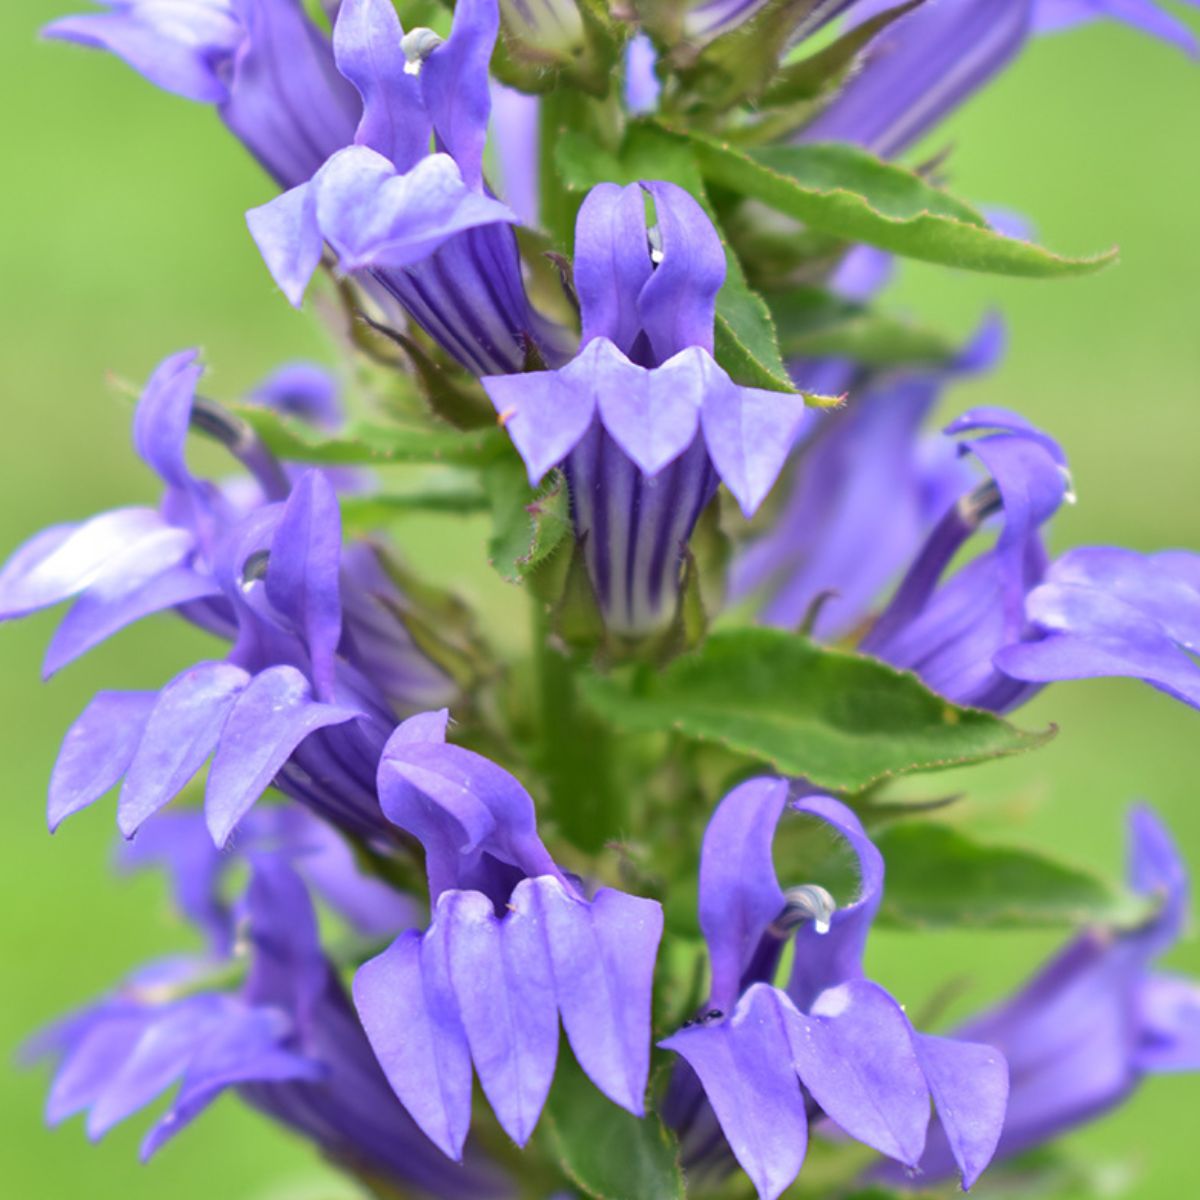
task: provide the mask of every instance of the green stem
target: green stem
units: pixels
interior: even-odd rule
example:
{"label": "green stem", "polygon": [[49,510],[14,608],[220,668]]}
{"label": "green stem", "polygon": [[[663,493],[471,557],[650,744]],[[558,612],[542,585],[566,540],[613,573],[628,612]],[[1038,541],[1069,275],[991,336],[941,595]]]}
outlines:
{"label": "green stem", "polygon": [[613,773],[612,732],[584,707],[578,692],[576,674],[578,660],[559,649],[550,629],[546,606],[534,600],[533,651],[538,693],[538,762],[550,796],[550,813],[565,836],[579,848],[595,854],[621,833],[624,813]]}

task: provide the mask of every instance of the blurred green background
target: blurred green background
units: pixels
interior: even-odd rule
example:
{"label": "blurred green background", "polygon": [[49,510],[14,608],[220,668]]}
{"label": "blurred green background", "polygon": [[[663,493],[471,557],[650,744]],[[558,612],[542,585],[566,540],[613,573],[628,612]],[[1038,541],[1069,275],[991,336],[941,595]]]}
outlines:
{"label": "blurred green background", "polygon": [[[34,40],[37,26],[71,6],[69,0],[12,0],[0,7],[0,99],[6,112],[0,248],[0,376],[5,416],[0,447],[0,551],[47,524],[154,497],[156,488],[128,449],[128,408],[106,384],[106,371],[139,382],[162,355],[191,344],[205,348],[211,395],[232,397],[287,357],[331,358],[331,347],[312,316],[293,313],[273,287],[243,227],[242,210],[271,196],[271,186],[208,111],[156,91],[112,59]],[[1071,454],[1081,503],[1057,522],[1057,543],[1108,540],[1140,547],[1200,546],[1200,234],[1198,230],[1200,67],[1171,49],[1107,25],[1043,41],[933,140],[953,143],[953,185],[970,199],[1027,213],[1051,248],[1082,253],[1120,242],[1122,265],[1095,279],[1041,285],[905,267],[898,292],[904,306],[965,333],[987,306],[1002,307],[1011,325],[1011,351],[1002,371],[949,397],[955,411],[974,403],[1012,404],[1063,438]],[[337,1185],[307,1150],[226,1099],[147,1169],[137,1165],[138,1120],[90,1148],[77,1121],[49,1133],[42,1127],[43,1073],[17,1073],[11,1055],[26,1032],[111,984],[132,963],[182,944],[158,881],[110,877],[114,808],[103,802],[50,838],[44,830],[44,787],[63,730],[97,687],[156,686],[195,656],[202,640],[169,620],[146,622],[43,687],[38,681],[40,656],[56,617],[46,616],[0,631],[0,780],[2,784],[0,1103],[5,1195],[36,1200],[287,1196],[332,1200]],[[970,786],[975,824],[998,836],[1047,842],[1065,855],[1110,872],[1120,868],[1123,812],[1130,798],[1147,797],[1162,811],[1200,871],[1200,715],[1131,682],[1058,686],[1021,714],[1029,726],[1058,721],[1062,734],[1047,750],[931,785]],[[1095,1163],[1129,1161],[1138,1172],[1131,1194],[1146,1200],[1200,1196],[1200,1160],[1193,1148],[1200,1080],[1152,1079],[1124,1109],[1071,1139],[1077,1153]],[[880,935],[873,941],[873,971],[914,1007],[951,975],[972,981],[956,1011],[998,994],[1054,945],[1055,937],[1002,934]],[[404,536],[410,555],[442,578],[503,590],[482,571],[482,529],[443,521]],[[1200,974],[1200,948],[1191,941],[1172,954],[1171,966]]]}

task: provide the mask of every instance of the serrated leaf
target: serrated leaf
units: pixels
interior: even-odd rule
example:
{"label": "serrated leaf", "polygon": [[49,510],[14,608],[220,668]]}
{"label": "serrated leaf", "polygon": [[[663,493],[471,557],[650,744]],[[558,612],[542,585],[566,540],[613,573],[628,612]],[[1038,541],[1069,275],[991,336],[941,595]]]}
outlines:
{"label": "serrated leaf", "polygon": [[551,556],[571,533],[568,492],[565,477],[558,470],[551,472],[537,489],[530,487],[524,466],[514,451],[498,458],[488,466],[483,475],[484,488],[492,514],[493,530],[489,543],[489,561],[507,582],[520,583]]}
{"label": "serrated leaf", "polygon": [[903,819],[873,836],[885,858],[887,870],[880,920],[901,928],[1015,928],[1077,926],[1094,923],[1121,927],[1137,924],[1151,914],[1152,907],[1145,898],[1114,887],[1099,877],[1028,848],[981,843],[967,833],[943,823]]}
{"label": "serrated leaf", "polygon": [[686,1194],[678,1159],[678,1144],[653,1111],[640,1119],[606,1099],[567,1056],[561,1056],[538,1136],[565,1174],[587,1196],[600,1200],[683,1200]]}
{"label": "serrated leaf", "polygon": [[959,707],[927,690],[915,676],[866,657],[822,647],[801,636],[772,629],[745,629],[715,633],[698,651],[675,660],[661,674],[640,676],[637,688],[610,677],[591,676],[582,680],[583,694],[601,716],[628,732],[675,732],[694,741],[718,743],[786,775],[807,777],[817,787],[855,792],[883,778],[962,765],[1021,752],[1042,745],[1054,732],[1025,733],[990,713]]}
{"label": "serrated leaf", "polygon": [[991,229],[977,210],[905,168],[845,144],[781,145],[745,150],[697,133],[689,135],[703,177],[739,195],[755,199],[804,223],[808,228],[850,241],[871,244],[903,256],[968,270],[1029,277],[1057,277],[1092,273],[1116,260],[1116,250],[1086,258],[1061,257],[1032,243],[1009,238]]}
{"label": "serrated leaf", "polygon": [[497,428],[465,432],[396,425],[359,424],[331,434],[267,408],[253,405],[230,405],[227,410],[247,423],[272,453],[283,460],[324,465],[365,465],[389,463],[436,464],[478,466],[496,457],[507,443],[505,435]]}
{"label": "serrated leaf", "polygon": [[566,185],[574,190],[585,190],[604,180],[625,184],[643,180],[657,180],[674,183],[687,191],[702,205],[715,226],[726,252],[727,278],[718,296],[714,338],[714,357],[736,382],[748,386],[787,392],[796,392],[781,356],[771,312],[765,301],[748,286],[742,266],[726,239],[704,189],[703,180],[688,142],[650,124],[637,122],[630,127],[619,156],[611,155],[581,135],[569,131],[560,137],[555,149],[557,170]]}
{"label": "serrated leaf", "polygon": [[741,385],[776,391],[795,392],[782,357],[771,312],[763,298],[749,288],[736,257],[726,248],[730,267],[726,282],[718,296],[714,336],[714,358]]}

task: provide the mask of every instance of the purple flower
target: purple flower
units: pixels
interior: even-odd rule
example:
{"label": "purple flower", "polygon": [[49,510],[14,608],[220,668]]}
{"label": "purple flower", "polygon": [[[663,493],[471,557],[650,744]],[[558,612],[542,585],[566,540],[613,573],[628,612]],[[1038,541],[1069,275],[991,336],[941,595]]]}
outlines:
{"label": "purple flower", "polygon": [[[340,532],[336,498],[328,482],[315,470],[302,477],[286,503],[263,507],[235,526],[220,545],[215,575],[234,617],[236,638],[227,658],[191,666],[157,693],[100,693],[68,733],[50,782],[51,825],[92,802],[123,777],[117,822],[127,837],[169,802],[211,756],[204,807],[214,841],[221,846],[267,786],[275,786],[351,834],[390,841],[393,832],[380,811],[374,780],[376,765],[395,718],[390,699],[377,684],[380,662],[357,659],[354,627],[343,622]],[[391,659],[412,657],[439,691],[445,686],[405,638],[397,622]]]}
{"label": "purple flower", "polygon": [[[901,153],[992,79],[1017,56],[1031,34],[1101,17],[1111,17],[1194,52],[1196,43],[1187,28],[1145,0],[935,0],[896,22],[870,42],[860,69],[798,137],[803,141],[849,141],[889,158]],[[853,18],[856,23],[893,6],[889,0],[869,0],[854,7]]]}
{"label": "purple flower", "polygon": [[[693,1073],[677,1073],[664,1115],[680,1131],[685,1164],[701,1171],[729,1148],[765,1200],[780,1196],[802,1168],[810,1121],[824,1118],[854,1138],[907,1165],[916,1166],[923,1154],[932,1098],[938,1110],[953,1157],[968,1188],[987,1165],[999,1137],[1007,1092],[1006,1067],[998,1051],[978,1043],[916,1033],[900,1005],[880,986],[864,977],[861,956],[882,895],[884,863],[852,811],[830,797],[806,796],[789,802],[789,783],[776,779],[755,779],[739,786],[720,803],[706,831],[701,857],[699,913],[712,967],[711,993],[702,1016],[661,1043],[684,1058]],[[813,884],[782,891],[775,874],[771,849],[778,823],[787,807],[829,826],[858,858],[860,891],[855,902],[837,909],[827,891]],[[795,941],[794,962],[786,989],[773,985],[783,948],[789,937]]]}
{"label": "purple flower", "polygon": [[[972,480],[951,442],[939,434],[922,435],[920,429],[946,384],[964,374],[988,369],[998,356],[1003,332],[997,321],[987,321],[954,362],[936,370],[884,372],[851,389],[854,397],[843,410],[810,415],[805,439],[794,460],[792,488],[767,532],[749,544],[734,564],[731,591],[736,599],[761,590],[764,596],[759,618],[768,624],[797,629],[810,617],[813,635],[826,640],[847,635],[866,620],[883,589],[895,579],[948,506]],[[847,277],[857,263],[848,260],[841,273]]]}
{"label": "purple flower", "polygon": [[[1139,806],[1129,816],[1131,887],[1159,904],[1156,915],[1134,931],[1090,930],[1081,934],[1049,962],[1016,995],[963,1026],[956,1035],[993,1046],[1008,1059],[1011,1089],[997,1159],[1020,1154],[1124,1102],[1147,1074],[1200,1070],[1200,987],[1192,981],[1151,970],[1151,964],[1180,937],[1188,907],[1188,872],[1166,830],[1150,810]],[[943,1129],[933,1131],[915,1183],[924,1184],[950,1174],[954,1170]]]}
{"label": "purple flower", "polygon": [[360,110],[355,90],[337,73],[327,38],[308,20],[301,0],[102,0],[106,11],[62,18],[44,29],[47,36],[107,50],[119,56],[156,85],[192,100],[216,105],[224,121],[282,187],[290,187],[310,177],[327,157],[351,141]]}
{"label": "purple flower", "polygon": [[[1070,492],[1064,457],[1057,443],[1016,416],[1001,410],[976,410],[958,419],[946,431],[953,434],[997,430],[962,443],[987,468],[992,481],[962,496],[936,524],[883,613],[859,644],[863,651],[919,674],[930,688],[957,702],[1004,713],[1025,702],[1048,682],[1119,675],[1139,679],[1194,707],[1200,707],[1200,670],[1192,657],[1200,640],[1200,556],[1181,550],[1145,555],[1114,547],[1078,547],[1049,562],[1040,530]],[[955,557],[993,515],[1004,522],[992,547],[945,577]]]}
{"label": "purple flower", "polygon": [[502,1128],[523,1146],[537,1123],[554,1075],[560,1016],[577,1061],[599,1089],[612,1101],[641,1116],[649,1066],[651,984],[663,918],[658,904],[603,887],[592,894],[555,864],[537,833],[533,801],[514,778],[490,761],[445,741],[446,712],[411,717],[393,733],[379,766],[379,796],[388,818],[424,845],[433,913],[428,929],[404,933],[385,953],[361,966],[354,981],[355,1005],[377,1056],[399,1100],[424,1132],[451,1158],[460,1158],[471,1116],[472,1066]]}
{"label": "purple flower", "polygon": [[[723,479],[748,517],[759,507],[782,467],[805,411],[802,396],[742,387],[734,383],[712,358],[715,300],[725,276],[725,257],[717,232],[694,199],[673,184],[653,182],[621,188],[608,183],[591,190],[581,209],[576,230],[575,281],[582,311],[582,351],[561,370],[485,378],[484,383],[535,483],[552,467],[562,464],[570,484],[573,518],[600,606],[611,629],[632,636],[654,630],[670,619],[676,601],[682,557],[697,519]],[[648,230],[644,209],[646,195],[655,203],[656,221]]]}
{"label": "purple flower", "polygon": [[[10,618],[77,597],[50,645],[46,669],[56,670],[125,625],[169,606],[234,643],[226,659],[191,666],[158,692],[102,692],[88,705],[65,738],[51,781],[48,814],[51,829],[123,780],[117,821],[127,836],[175,796],[211,756],[206,806],[214,838],[222,843],[263,790],[273,783],[351,833],[395,840],[374,792],[375,765],[397,717],[448,698],[449,682],[413,643],[401,621],[402,599],[369,545],[342,546],[336,494],[318,471],[292,479],[245,427],[193,395],[200,370],[191,351],[169,359],[154,373],[135,414],[135,445],[168,486],[161,509],[125,509],[40,534],[18,550],[0,574],[0,616]],[[218,487],[191,475],[183,451],[191,423],[217,434],[256,473],[256,487]],[[284,389],[278,376],[265,386],[277,399],[328,404],[328,393],[293,377]]]}
{"label": "purple flower", "polygon": [[[71,599],[75,602],[51,642],[45,662],[45,674],[50,675],[125,626],[155,612],[175,607],[212,632],[228,632],[233,621],[213,572],[217,544],[224,532],[254,507],[287,495],[289,485],[286,473],[245,426],[231,424],[212,406],[194,397],[203,370],[191,349],[167,358],[150,377],[134,415],[134,448],[166,486],[159,510],[141,507],[117,509],[78,524],[62,525],[42,532],[19,548],[0,572],[0,619],[12,619]],[[187,434],[191,424],[200,424],[219,437],[252,473],[253,485],[221,488],[193,477],[184,458]]]}
{"label": "purple flower", "polygon": [[[884,611],[860,644],[863,651],[917,673],[929,687],[954,701],[1003,713],[1028,699],[1038,689],[999,670],[994,660],[1000,649],[1034,635],[1025,611],[1026,596],[1043,578],[1048,561],[1040,529],[1070,494],[1065,457],[1055,441],[1016,415],[996,408],[965,413],[947,428],[948,434],[974,434],[961,445],[983,464],[992,479],[959,499],[934,527]],[[985,521],[999,513],[1003,522],[992,547],[944,578],[955,557]]]}
{"label": "purple flower", "polygon": [[[432,1197],[490,1197],[510,1194],[504,1178],[472,1150],[466,1168],[451,1168],[394,1099],[329,962],[319,947],[315,914],[302,880],[283,855],[256,848],[250,855],[251,882],[237,914],[249,951],[249,972],[237,992],[204,990],[223,960],[173,960],[142,969],[103,1000],[59,1022],[38,1036],[28,1049],[31,1057],[54,1056],[59,1062],[47,1106],[47,1120],[53,1124],[86,1109],[88,1134],[95,1139],[178,1083],[178,1090],[143,1142],[142,1157],[148,1158],[228,1089],[235,1089],[242,1099],[314,1143],[326,1155],[350,1170]],[[164,840],[176,865],[212,851],[204,830],[176,822]]]}
{"label": "purple flower", "polygon": [[[533,350],[557,361],[556,332],[532,311],[525,294],[516,242],[510,226],[518,218],[488,191],[483,181],[482,156],[491,104],[488,66],[498,29],[497,0],[464,0],[456,6],[451,36],[445,42],[427,29],[404,34],[390,0],[346,0],[339,9],[333,41],[337,67],[362,96],[362,117],[353,136],[306,181],[248,215],[250,230],[272,275],[292,303],[298,306],[328,242],[343,271],[360,274],[400,303],[421,326],[466,367],[478,373],[518,370]],[[431,137],[438,151],[429,153]]]}
{"label": "purple flower", "polygon": [[1050,565],[1042,581],[1028,595],[1024,612],[1034,631],[1031,639],[1001,648],[995,659],[996,666],[1008,676],[1031,683],[1109,676],[1135,677],[1194,707],[1200,707],[1200,670],[1194,658],[1200,642],[1200,555],[1180,550],[1145,555],[1115,547],[1079,547],[1063,554]]}

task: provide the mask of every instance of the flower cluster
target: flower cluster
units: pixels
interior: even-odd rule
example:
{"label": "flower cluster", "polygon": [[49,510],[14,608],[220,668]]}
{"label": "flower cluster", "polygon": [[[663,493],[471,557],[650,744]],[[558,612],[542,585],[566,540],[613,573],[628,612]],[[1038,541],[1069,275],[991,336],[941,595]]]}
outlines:
{"label": "flower cluster", "polygon": [[[178,1085],[142,1146],[147,1158],[227,1090],[308,1141],[373,1195],[438,1197],[743,1195],[777,1198],[800,1176],[812,1138],[826,1142],[829,1195],[958,1179],[963,1185],[1124,1100],[1148,1073],[1200,1069],[1200,985],[1149,969],[1181,933],[1188,900],[1183,858],[1148,808],[1134,810],[1126,894],[1032,849],[995,847],[885,791],[892,776],[1013,753],[1041,742],[1001,719],[1050,682],[1128,676],[1200,709],[1200,554],[1081,545],[1051,556],[1045,529],[1074,495],[1065,450],[1024,415],[983,407],[927,428],[944,390],[1000,360],[1004,328],[994,315],[961,348],[882,312],[895,256],[1018,275],[1078,274],[1104,264],[1044,252],[1011,217],[987,218],[902,156],[1038,34],[1107,15],[1192,51],[1188,29],[1150,4],[1046,0],[653,2],[458,0],[449,13],[417,0],[105,0],[100,10],[54,21],[48,36],[110,51],[160,87],[215,108],[278,188],[246,218],[267,270],[290,304],[323,287],[341,305],[369,418],[346,419],[334,376],[306,363],[286,366],[238,402],[204,396],[197,351],[168,356],[147,381],[133,415],[133,449],[163,485],[159,506],[122,508],[36,534],[0,568],[0,621],[70,602],[45,655],[49,675],[137,621],[170,613],[214,636],[215,653],[150,691],[100,691],[66,733],[48,788],[50,830],[114,789],[123,865],[161,868],[204,951],[138,968],[106,996],[37,1035],[28,1053],[56,1060],[47,1120],[83,1113],[94,1138]],[[979,924],[998,857],[1029,900],[1073,886],[1072,940],[1023,990],[948,1034],[929,1032],[863,964],[872,923],[919,906],[913,880],[957,871],[950,921]],[[427,583],[390,545],[391,512],[484,510],[493,562],[531,597],[533,645],[505,656],[485,636],[489,616]],[[187,459],[191,434],[218,442],[240,471],[201,479]],[[403,473],[436,486],[391,492]]]}

